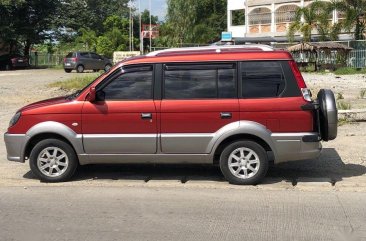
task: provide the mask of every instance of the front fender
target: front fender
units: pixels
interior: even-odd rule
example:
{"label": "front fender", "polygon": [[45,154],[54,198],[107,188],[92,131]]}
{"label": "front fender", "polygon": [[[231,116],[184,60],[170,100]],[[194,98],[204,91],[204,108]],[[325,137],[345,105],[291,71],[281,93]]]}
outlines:
{"label": "front fender", "polygon": [[34,137],[40,134],[48,133],[51,134],[56,134],[61,136],[68,140],[72,145],[77,154],[81,154],[85,152],[84,151],[82,141],[82,135],[77,133],[67,126],[61,123],[53,121],[45,121],[47,122],[42,122],[35,125],[28,130],[26,134],[26,141],[24,146],[24,150],[22,151],[23,155],[22,157],[24,160],[24,155],[26,148],[28,145],[30,140]]}

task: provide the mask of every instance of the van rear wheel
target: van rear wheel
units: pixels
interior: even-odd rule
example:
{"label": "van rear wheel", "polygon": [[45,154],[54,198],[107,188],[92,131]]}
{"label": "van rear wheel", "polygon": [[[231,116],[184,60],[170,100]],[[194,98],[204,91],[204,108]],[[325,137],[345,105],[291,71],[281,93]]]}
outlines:
{"label": "van rear wheel", "polygon": [[78,166],[78,159],[72,147],[67,143],[63,141],[56,139],[45,139],[36,144],[32,150],[30,156],[29,161],[30,167],[32,171],[40,180],[48,182],[60,182],[69,180],[75,172]]}
{"label": "van rear wheel", "polygon": [[233,184],[242,185],[254,185],[258,183],[263,179],[267,172],[268,168],[268,160],[266,152],[262,146],[255,142],[250,140],[240,140],[232,143],[225,147],[220,157],[220,168],[223,174],[228,181]]}

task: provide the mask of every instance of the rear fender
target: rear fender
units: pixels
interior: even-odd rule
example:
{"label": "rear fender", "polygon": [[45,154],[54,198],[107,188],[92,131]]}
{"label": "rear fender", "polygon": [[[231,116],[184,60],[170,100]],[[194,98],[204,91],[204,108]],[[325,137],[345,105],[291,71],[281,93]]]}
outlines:
{"label": "rear fender", "polygon": [[261,139],[266,142],[273,152],[275,159],[277,155],[275,145],[271,136],[272,133],[265,126],[253,121],[237,121],[239,122],[234,122],[227,125],[223,127],[217,131],[209,144],[207,148],[207,153],[211,153],[212,157],[214,155],[215,151],[222,142],[226,139],[232,136],[241,134],[245,134],[255,136]]}

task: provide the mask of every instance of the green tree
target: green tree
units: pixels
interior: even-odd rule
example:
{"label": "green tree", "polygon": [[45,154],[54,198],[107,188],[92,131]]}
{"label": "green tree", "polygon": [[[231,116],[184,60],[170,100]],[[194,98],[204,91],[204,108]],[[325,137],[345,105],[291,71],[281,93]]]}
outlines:
{"label": "green tree", "polygon": [[96,50],[97,38],[95,31],[89,29],[83,28],[81,28],[80,30],[79,28],[80,36],[77,37],[76,41],[84,44],[84,48],[87,50],[95,51]]}
{"label": "green tree", "polygon": [[58,0],[62,2],[59,5],[58,9],[55,10],[55,20],[57,28],[55,30],[58,34],[58,38],[68,41],[72,40],[73,34],[82,28],[88,29],[92,29],[98,35],[104,34],[104,21],[110,16],[114,15],[123,17],[128,19],[129,12],[129,8],[127,7],[129,0],[77,0],[70,1]]}
{"label": "green tree", "polygon": [[97,44],[96,48],[97,52],[106,56],[111,57],[113,54],[114,48],[112,42],[107,38],[109,37],[103,36],[99,36],[97,40]]}
{"label": "green tree", "polygon": [[357,40],[365,39],[364,33],[365,29],[365,22],[361,20],[365,20],[366,16],[366,0],[334,0],[334,4],[337,10],[343,12],[345,15],[345,19],[343,22],[343,27],[348,30],[350,31],[354,28],[354,38]]}
{"label": "green tree", "polygon": [[321,40],[325,40],[329,36],[329,32],[331,27],[329,20],[329,15],[331,14],[332,8],[330,4],[326,2],[316,1],[306,7],[300,8],[296,11],[295,20],[290,26],[287,34],[290,42],[294,41],[294,36],[297,31],[301,32],[303,36],[303,41],[307,42],[311,41],[312,31],[314,28],[317,29]]}
{"label": "green tree", "polygon": [[189,0],[167,0],[168,7],[166,21],[161,28],[161,37],[157,40],[161,44],[165,44],[169,46],[181,45],[184,43],[195,43],[206,44],[211,43],[220,39],[220,33],[226,29],[226,0],[203,0],[199,1]]}
{"label": "green tree", "polygon": [[104,29],[104,33],[100,36],[99,36],[97,40],[97,44],[96,48],[97,52],[109,57],[112,57],[114,51],[126,51],[127,49],[129,38],[128,31],[129,23],[128,19],[120,17],[115,15],[110,15],[103,23]]}
{"label": "green tree", "polygon": [[40,43],[46,39],[49,39],[51,34],[50,30],[54,27],[54,10],[58,8],[59,2],[54,0],[16,0],[14,1],[1,1],[0,10],[0,37],[7,43],[11,45],[22,44],[24,54],[28,56],[32,44]]}

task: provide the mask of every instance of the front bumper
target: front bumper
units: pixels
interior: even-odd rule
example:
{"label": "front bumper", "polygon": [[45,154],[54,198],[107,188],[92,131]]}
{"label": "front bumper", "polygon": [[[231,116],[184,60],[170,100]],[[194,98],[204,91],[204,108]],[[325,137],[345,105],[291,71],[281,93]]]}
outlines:
{"label": "front bumper", "polygon": [[318,133],[273,133],[272,136],[273,142],[274,140],[277,155],[275,160],[275,164],[289,161],[293,161],[317,158],[320,154],[322,146],[318,138],[312,138],[318,136]]}
{"label": "front bumper", "polygon": [[4,139],[7,151],[7,158],[9,161],[24,162],[25,162],[24,155],[24,151],[26,140],[26,135],[24,134],[13,134],[5,133],[4,135]]}

